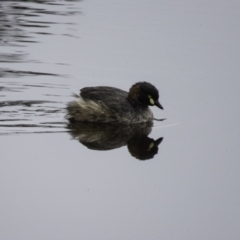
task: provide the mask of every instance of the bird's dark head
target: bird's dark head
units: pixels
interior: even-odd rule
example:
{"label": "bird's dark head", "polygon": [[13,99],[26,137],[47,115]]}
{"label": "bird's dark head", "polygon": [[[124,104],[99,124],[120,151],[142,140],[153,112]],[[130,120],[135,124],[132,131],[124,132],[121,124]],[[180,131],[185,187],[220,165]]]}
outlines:
{"label": "bird's dark head", "polygon": [[130,88],[128,96],[129,101],[136,105],[138,104],[144,107],[150,106],[154,106],[154,105],[163,110],[163,108],[159,101],[159,93],[155,86],[147,82],[139,82],[135,84]]}

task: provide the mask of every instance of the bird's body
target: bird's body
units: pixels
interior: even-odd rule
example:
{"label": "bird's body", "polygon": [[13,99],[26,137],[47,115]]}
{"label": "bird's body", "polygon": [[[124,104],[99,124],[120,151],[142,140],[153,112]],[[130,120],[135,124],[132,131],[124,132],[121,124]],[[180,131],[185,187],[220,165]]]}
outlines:
{"label": "bird's body", "polygon": [[153,115],[151,111],[148,106],[151,105],[155,105],[162,109],[162,107],[158,101],[158,90],[154,86],[149,83],[141,82],[133,85],[129,92],[129,93],[123,90],[117,88],[101,86],[97,87],[86,87],[80,90],[80,95],[72,102],[68,103],[67,108],[68,113],[67,118],[74,121],[91,122],[114,123],[130,123],[151,122],[153,119]]}

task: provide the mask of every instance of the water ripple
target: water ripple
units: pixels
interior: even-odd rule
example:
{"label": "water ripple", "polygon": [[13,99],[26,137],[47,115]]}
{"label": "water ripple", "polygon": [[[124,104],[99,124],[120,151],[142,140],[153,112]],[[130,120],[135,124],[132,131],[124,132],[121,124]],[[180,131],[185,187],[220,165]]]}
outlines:
{"label": "water ripple", "polygon": [[[76,1],[51,1],[47,0],[31,1],[3,1],[0,1],[0,62],[1,63],[0,72],[0,135],[23,133],[34,133],[57,132],[66,131],[64,118],[66,97],[69,93],[68,84],[63,84],[68,76],[61,71],[62,66],[67,66],[67,62],[59,64],[59,58],[49,66],[49,58],[45,58],[41,51],[42,42],[51,43],[56,41],[55,36],[59,37],[76,37],[73,32],[75,23],[69,21],[69,17],[81,13],[76,6]],[[40,53],[43,58],[36,59]],[[69,25],[74,26],[69,31]],[[57,53],[52,52],[53,55]]]}

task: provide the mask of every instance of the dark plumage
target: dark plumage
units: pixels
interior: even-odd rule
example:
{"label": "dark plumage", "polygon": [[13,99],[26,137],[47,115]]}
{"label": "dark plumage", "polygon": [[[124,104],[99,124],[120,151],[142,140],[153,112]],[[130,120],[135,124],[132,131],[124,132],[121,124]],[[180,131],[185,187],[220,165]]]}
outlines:
{"label": "dark plumage", "polygon": [[67,115],[68,119],[76,121],[91,122],[109,122],[126,123],[149,122],[153,120],[153,115],[151,111],[148,106],[152,106],[155,105],[160,108],[163,109],[161,105],[158,100],[159,96],[158,90],[151,84],[146,82],[140,82],[133,85],[130,89],[129,93],[120,89],[112,87],[86,87],[80,90],[80,96],[75,100],[71,102],[67,105],[67,109],[68,113]]}

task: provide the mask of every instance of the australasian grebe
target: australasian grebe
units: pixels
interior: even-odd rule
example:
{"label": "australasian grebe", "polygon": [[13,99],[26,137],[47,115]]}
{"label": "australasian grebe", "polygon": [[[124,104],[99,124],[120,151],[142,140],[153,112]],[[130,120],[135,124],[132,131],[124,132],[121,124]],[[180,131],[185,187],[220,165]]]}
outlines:
{"label": "australasian grebe", "polygon": [[162,105],[159,102],[159,93],[155,86],[147,82],[138,82],[132,86],[128,92],[122,90],[117,88],[101,86],[97,87],[85,87],[80,90],[80,95],[72,102],[68,103],[67,108],[67,118],[71,121],[91,122],[114,123],[123,123],[128,124],[132,123],[149,122],[153,121],[153,114],[148,106],[156,106],[161,109],[163,109]]}

